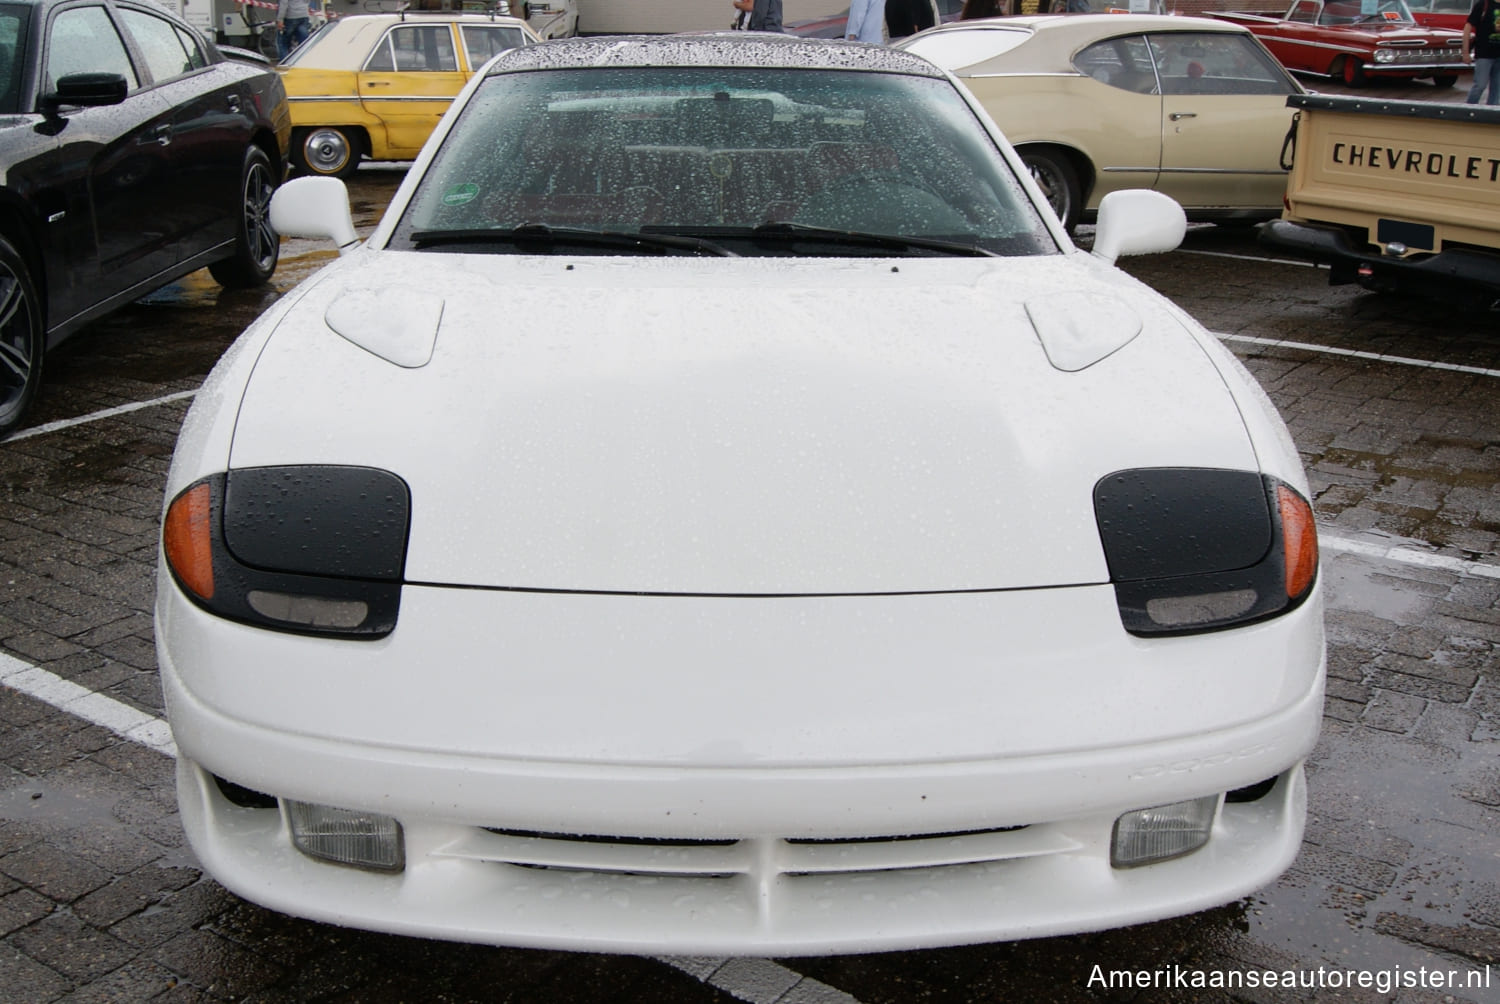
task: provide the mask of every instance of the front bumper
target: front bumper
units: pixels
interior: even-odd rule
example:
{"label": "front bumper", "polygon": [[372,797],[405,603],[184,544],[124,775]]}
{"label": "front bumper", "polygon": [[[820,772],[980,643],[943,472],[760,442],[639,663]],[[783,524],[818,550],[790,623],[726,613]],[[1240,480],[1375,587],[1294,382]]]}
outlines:
{"label": "front bumper", "polygon": [[1215,906],[1253,892],[1286,870],[1298,851],[1304,826],[1306,791],[1300,762],[1280,775],[1270,793],[1251,803],[1222,805],[1208,844],[1185,857],[1124,871],[1110,868],[1109,849],[1113,813],[1091,813],[1019,828],[927,837],[814,842],[762,835],[715,843],[592,839],[497,830],[438,819],[403,818],[407,866],[399,875],[380,874],[316,862],[293,849],[283,810],[233,806],[203,769],[184,758],[177,769],[181,814],[191,845],[207,871],[234,892],[270,908],[320,921],[413,936],[514,946],[624,953],[759,956],[822,955],[942,946],[1066,934],[1144,922]]}
{"label": "front bumper", "polygon": [[1460,61],[1442,62],[1386,62],[1366,61],[1361,65],[1367,75],[1396,78],[1454,75],[1469,71],[1472,67]]}
{"label": "front bumper", "polygon": [[1374,288],[1398,288],[1439,296],[1458,291],[1481,294],[1491,299],[1500,297],[1500,255],[1465,249],[1446,249],[1435,253],[1396,257],[1382,253],[1366,244],[1357,244],[1348,231],[1336,226],[1283,220],[1270,221],[1258,227],[1260,244],[1268,248],[1330,266],[1330,284],[1336,285],[1356,282]]}
{"label": "front bumper", "polygon": [[[408,587],[399,630],[381,643],[321,642],[230,624],[203,613],[165,584],[158,601],[159,666],[177,743],[182,821],[199,860],[227,888],[270,908],[331,923],[460,941],[609,952],[778,956],[900,949],[1054,935],[1136,923],[1222,904],[1264,886],[1288,866],[1299,847],[1306,805],[1301,763],[1315,743],[1322,712],[1321,603],[1247,629],[1158,643],[1125,637],[1106,587],[979,596],[827,598],[783,602],[536,596]],[[317,862],[293,849],[283,808],[234,805],[210,774],[271,795],[391,815],[404,827],[406,869],[391,876]],[[1263,798],[1222,805],[1207,845],[1178,859],[1123,871],[1110,866],[1111,827],[1122,812],[1243,788],[1272,776],[1279,780]],[[500,747],[528,724],[520,714],[500,723],[508,704],[538,711],[581,752],[617,717],[677,736],[694,754],[686,757],[519,755]],[[978,703],[1017,737],[1026,717],[1073,727],[1049,749],[959,756]],[[1231,710],[1236,686],[1269,695],[1258,713],[1204,725],[1215,695]],[[1057,628],[1095,599],[1114,622],[1102,641]],[[1149,724],[1132,740],[1095,741],[1112,718]],[[690,709],[681,692],[703,678],[715,678],[716,698]],[[417,730],[449,696],[481,712],[445,714],[428,734]],[[332,690],[295,728],[288,705],[312,703],[323,686]],[[994,655],[965,677],[958,669],[972,648]],[[882,743],[854,734],[854,722],[878,719]],[[1071,655],[1072,674],[1043,660],[1046,648]],[[544,684],[572,692],[563,703],[529,691]],[[611,667],[585,692],[588,665]],[[617,753],[632,741],[622,730],[606,746]],[[289,665],[297,645],[320,654]],[[545,676],[529,673],[532,641]],[[919,739],[946,754],[922,758]],[[391,711],[350,726],[377,705]],[[1167,720],[1202,725],[1160,732]],[[445,637],[467,645],[434,653]],[[222,679],[252,677],[246,690]]]}

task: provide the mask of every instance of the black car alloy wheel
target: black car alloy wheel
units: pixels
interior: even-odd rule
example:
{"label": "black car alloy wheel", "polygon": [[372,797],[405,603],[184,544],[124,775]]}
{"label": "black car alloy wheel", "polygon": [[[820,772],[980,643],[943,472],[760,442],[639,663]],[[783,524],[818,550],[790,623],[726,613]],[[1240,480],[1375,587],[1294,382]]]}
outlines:
{"label": "black car alloy wheel", "polygon": [[45,343],[40,303],[25,260],[8,240],[0,236],[0,437],[15,429],[35,394],[40,379]]}
{"label": "black car alloy wheel", "polygon": [[279,258],[279,238],[270,225],[269,205],[277,184],[270,161],[262,150],[252,146],[246,152],[241,185],[241,210],[233,255],[210,266],[210,273],[223,286],[237,288],[251,287],[264,284],[274,272]]}

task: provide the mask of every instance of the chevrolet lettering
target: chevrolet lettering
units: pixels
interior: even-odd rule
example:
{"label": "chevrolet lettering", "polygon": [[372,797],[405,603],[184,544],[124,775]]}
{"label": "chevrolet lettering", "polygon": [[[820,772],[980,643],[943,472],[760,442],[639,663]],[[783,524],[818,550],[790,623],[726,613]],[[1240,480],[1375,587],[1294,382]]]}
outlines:
{"label": "chevrolet lettering", "polygon": [[1374,169],[1384,168],[1392,171],[1495,182],[1500,176],[1500,158],[1490,156],[1436,152],[1338,142],[1333,145],[1331,156],[1333,164],[1368,167]]}

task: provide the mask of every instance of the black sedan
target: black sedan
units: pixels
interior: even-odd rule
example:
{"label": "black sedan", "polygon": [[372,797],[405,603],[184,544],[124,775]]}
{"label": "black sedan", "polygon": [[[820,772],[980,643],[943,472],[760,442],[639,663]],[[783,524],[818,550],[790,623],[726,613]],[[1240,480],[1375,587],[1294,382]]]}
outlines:
{"label": "black sedan", "polygon": [[225,286],[251,286],[267,282],[278,262],[278,241],[265,216],[270,195],[283,176],[291,122],[284,89],[270,65],[249,55],[232,58],[184,22],[151,5],[120,0],[0,0],[0,341],[0,436],[14,429],[37,391],[45,351],[87,322],[205,265]]}

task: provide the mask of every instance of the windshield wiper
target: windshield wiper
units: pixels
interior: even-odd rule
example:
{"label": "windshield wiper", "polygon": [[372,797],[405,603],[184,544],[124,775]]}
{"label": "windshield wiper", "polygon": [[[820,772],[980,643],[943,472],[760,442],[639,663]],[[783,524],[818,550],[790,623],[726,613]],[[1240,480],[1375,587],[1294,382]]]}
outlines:
{"label": "windshield wiper", "polygon": [[593,246],[659,254],[675,251],[681,251],[727,257],[739,256],[733,252],[709,240],[693,237],[624,231],[561,227],[538,223],[530,223],[512,228],[464,229],[413,231],[409,238],[418,250],[446,245],[476,245],[502,243],[518,245],[543,245],[550,249],[562,246]]}
{"label": "windshield wiper", "polygon": [[759,225],[750,231],[754,239],[784,241],[799,241],[810,240],[844,245],[899,250],[932,250],[960,256],[981,256],[1000,257],[995,253],[976,244],[932,238],[891,235],[827,228],[792,222],[775,222]]}

